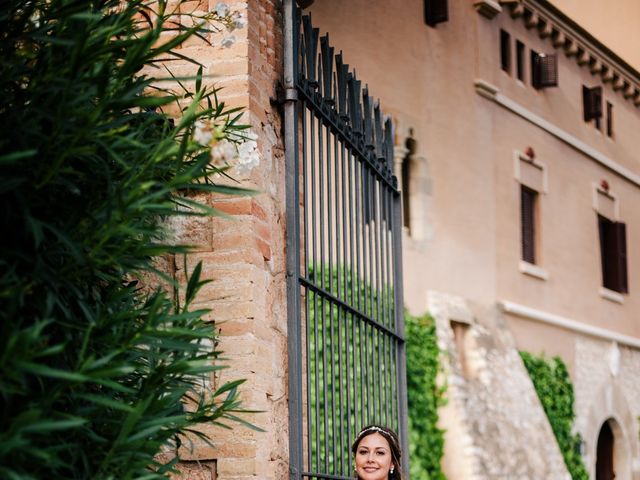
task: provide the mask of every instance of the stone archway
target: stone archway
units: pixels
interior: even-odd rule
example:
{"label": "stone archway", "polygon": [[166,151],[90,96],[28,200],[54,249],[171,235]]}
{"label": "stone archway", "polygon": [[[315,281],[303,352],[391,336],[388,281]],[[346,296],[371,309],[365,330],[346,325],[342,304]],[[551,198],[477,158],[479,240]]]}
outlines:
{"label": "stone archway", "polygon": [[616,453],[615,436],[608,420],[601,427],[597,442],[596,451],[596,480],[614,480],[616,473],[615,451]]}
{"label": "stone archway", "polygon": [[[590,477],[599,480],[610,480],[606,477],[607,465],[607,460],[604,456],[611,454],[612,468],[616,480],[638,480],[638,475],[633,469],[633,458],[637,456],[638,442],[629,429],[635,422],[626,400],[621,390],[614,382],[606,384],[592,402],[584,439],[586,443],[586,461],[590,473]],[[599,441],[602,441],[600,452],[598,450]],[[598,465],[599,454],[602,462]],[[602,469],[598,477],[598,468]],[[607,453],[609,446],[612,450]],[[606,444],[611,441],[611,445]],[[607,439],[608,434],[611,438]]]}

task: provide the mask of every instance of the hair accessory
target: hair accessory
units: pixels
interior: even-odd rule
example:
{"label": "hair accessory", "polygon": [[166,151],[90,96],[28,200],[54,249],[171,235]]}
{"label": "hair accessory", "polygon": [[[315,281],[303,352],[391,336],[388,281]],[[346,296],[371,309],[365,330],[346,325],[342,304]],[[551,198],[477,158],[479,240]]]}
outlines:
{"label": "hair accessory", "polygon": [[396,441],[391,433],[382,428],[378,426],[373,425],[368,427],[364,429],[357,435],[356,440],[360,440],[366,433],[374,431],[380,433],[384,437],[392,444],[396,445]]}

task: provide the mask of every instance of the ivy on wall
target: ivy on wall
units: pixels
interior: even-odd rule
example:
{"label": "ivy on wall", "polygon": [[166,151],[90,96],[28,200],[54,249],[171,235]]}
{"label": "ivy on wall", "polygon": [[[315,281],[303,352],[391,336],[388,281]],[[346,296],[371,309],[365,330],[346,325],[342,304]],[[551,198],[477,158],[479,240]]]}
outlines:
{"label": "ivy on wall", "polygon": [[580,453],[581,435],[572,433],[572,426],[575,418],[574,403],[574,393],[572,383],[565,364],[558,356],[550,360],[543,357],[538,357],[526,352],[520,352],[526,368],[533,382],[536,391],[551,425],[554,434],[556,438],[568,470],[573,480],[588,480],[588,474]]}
{"label": "ivy on wall", "polygon": [[438,407],[444,404],[445,387],[438,385],[437,377],[440,370],[439,351],[437,343],[435,321],[429,316],[414,317],[405,312],[406,353],[407,357],[407,384],[408,396],[410,472],[412,480],[444,480],[445,476],[440,468],[444,450],[444,430],[437,427],[438,415]]}

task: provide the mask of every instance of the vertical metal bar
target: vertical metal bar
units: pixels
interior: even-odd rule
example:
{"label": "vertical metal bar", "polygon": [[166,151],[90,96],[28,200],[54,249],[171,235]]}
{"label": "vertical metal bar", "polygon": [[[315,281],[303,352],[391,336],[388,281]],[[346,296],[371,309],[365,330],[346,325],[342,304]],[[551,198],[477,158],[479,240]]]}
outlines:
{"label": "vertical metal bar", "polygon": [[286,100],[284,107],[285,125],[285,175],[287,236],[286,241],[287,277],[287,306],[289,393],[289,452],[290,458],[289,479],[300,480],[303,463],[302,452],[302,380],[301,333],[299,317],[300,308],[299,223],[299,190],[298,143],[297,132],[298,126],[296,113],[295,64],[297,57],[297,37],[294,30],[296,14],[293,0],[284,0],[284,77]]}
{"label": "vertical metal bar", "polygon": [[[337,401],[338,405],[338,437],[336,440],[334,432],[334,442],[340,453],[339,459],[334,458],[334,462],[338,468],[334,473],[344,474],[344,459],[345,455],[344,442],[344,393],[343,370],[343,350],[344,310],[341,306],[337,306],[338,337],[338,397]],[[336,251],[336,296],[341,299],[342,298],[341,271],[341,260],[344,249],[344,239],[341,239],[341,228],[344,223],[342,216],[344,209],[344,205],[339,202],[341,198],[340,194],[342,183],[339,175],[340,169],[339,149],[338,147],[339,139],[334,132],[332,136],[335,167],[334,172],[335,218],[336,222],[335,229]]]}
{"label": "vertical metal bar", "polygon": [[[306,273],[305,277],[309,280],[309,260],[311,257],[309,243],[310,232],[309,229],[309,212],[310,204],[309,200],[308,169],[308,165],[309,159],[307,154],[308,138],[307,140],[308,128],[307,116],[311,114],[309,110],[303,102],[301,107],[303,143],[302,142],[303,162],[303,211],[304,247],[304,268]],[[305,289],[305,328],[306,362],[306,402],[307,406],[306,410],[307,414],[306,418],[307,422],[307,469],[312,471],[312,441],[313,437],[312,433],[311,394],[311,354],[310,341],[312,329],[310,328],[311,310],[311,299],[309,290]]]}
{"label": "vertical metal bar", "polygon": [[[403,303],[403,291],[402,280],[403,276],[402,261],[402,232],[401,223],[393,228],[394,240],[394,253],[395,257],[394,274],[394,299],[396,323],[396,331],[399,336],[404,339],[404,333],[403,310],[401,307]],[[405,347],[404,342],[399,342],[397,360],[399,405],[399,424],[403,451],[408,452],[408,428],[407,413],[408,409],[407,400],[406,367]],[[393,220],[394,222],[401,218],[402,213],[401,208],[400,196],[398,192],[394,192],[393,205]],[[404,455],[403,470],[409,473],[409,464],[408,455]]]}
{"label": "vertical metal bar", "polygon": [[[327,260],[326,255],[326,243],[325,232],[326,228],[325,189],[325,165],[326,161],[323,134],[324,126],[319,118],[318,121],[318,147],[319,197],[318,201],[320,210],[319,214],[320,230],[320,268],[321,276],[320,284],[321,288],[326,289],[327,278],[326,273]],[[328,352],[327,343],[328,324],[326,302],[328,301],[324,295],[320,295],[321,303],[321,315],[322,325],[321,329],[322,337],[322,405],[322,421],[323,419],[322,430],[324,433],[322,444],[322,448],[324,457],[324,472],[329,472],[329,443],[327,437],[329,422],[328,414],[329,402],[327,386],[328,382],[327,359]]]}
{"label": "vertical metal bar", "polygon": [[[320,461],[320,409],[319,400],[320,396],[319,389],[319,347],[318,340],[319,336],[318,327],[318,308],[317,294],[313,292],[313,351],[313,364],[315,395],[312,396],[309,391],[309,402],[313,402],[314,418],[308,420],[312,425],[313,429],[310,429],[310,435],[315,434],[315,447],[312,449],[315,466],[314,471],[318,468]],[[317,247],[318,239],[316,227],[317,227],[317,196],[316,173],[315,125],[315,114],[310,110],[309,133],[310,144],[311,194],[311,234],[313,245],[312,261],[313,282],[318,285],[318,274]],[[310,356],[308,362],[312,361]]]}
{"label": "vertical metal bar", "polygon": [[[334,314],[338,315],[338,306],[336,305],[334,310],[334,303],[331,299],[329,302],[329,312],[331,356],[329,364],[331,373],[330,377],[331,389],[331,430],[332,436],[330,442],[332,446],[332,458],[331,473],[336,474],[336,469],[338,439],[336,432],[336,367],[337,365],[335,352],[336,340],[334,324],[335,323]],[[338,294],[334,289],[334,263],[333,252],[334,228],[332,228],[334,220],[334,206],[332,202],[332,192],[335,191],[335,185],[332,184],[332,164],[334,160],[332,156],[331,139],[332,135],[328,126],[326,132],[327,179],[327,211],[328,239],[328,257],[329,283],[328,290],[337,296]]]}

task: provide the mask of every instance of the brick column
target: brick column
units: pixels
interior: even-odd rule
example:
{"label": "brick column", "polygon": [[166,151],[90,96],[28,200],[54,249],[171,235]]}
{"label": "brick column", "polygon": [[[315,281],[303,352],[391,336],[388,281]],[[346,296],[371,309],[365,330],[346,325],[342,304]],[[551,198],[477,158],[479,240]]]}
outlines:
{"label": "brick column", "polygon": [[[209,425],[203,428],[213,439],[213,448],[200,441],[181,447],[183,478],[202,478],[224,480],[265,479],[280,480],[288,476],[287,372],[285,251],[285,214],[284,155],[281,134],[281,117],[269,99],[276,97],[275,88],[282,75],[282,22],[281,3],[276,0],[258,0],[240,1],[226,0],[232,11],[240,11],[249,22],[246,28],[232,32],[237,41],[229,48],[220,47],[223,34],[212,35],[213,47],[197,40],[183,48],[184,54],[203,63],[209,76],[206,81],[220,87],[219,98],[230,105],[246,107],[245,121],[256,135],[260,160],[258,166],[242,176],[231,170],[230,174],[244,186],[258,191],[256,195],[247,197],[212,195],[199,196],[200,200],[224,213],[228,216],[181,220],[177,228],[181,242],[197,245],[197,251],[187,257],[186,266],[189,271],[199,262],[203,263],[202,278],[210,281],[199,293],[198,305],[211,309],[210,318],[221,332],[220,345],[227,368],[212,380],[216,384],[241,378],[248,380],[240,389],[244,407],[261,413],[241,415],[267,432],[256,432],[238,424],[231,424],[232,431]],[[214,9],[218,1],[186,2],[197,9]],[[177,258],[175,264],[176,275],[184,278],[184,262]],[[203,468],[194,474],[197,462],[202,462]]]}

